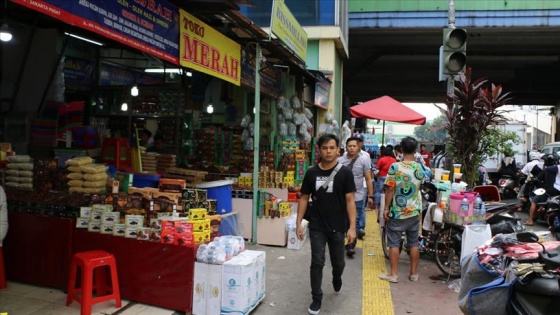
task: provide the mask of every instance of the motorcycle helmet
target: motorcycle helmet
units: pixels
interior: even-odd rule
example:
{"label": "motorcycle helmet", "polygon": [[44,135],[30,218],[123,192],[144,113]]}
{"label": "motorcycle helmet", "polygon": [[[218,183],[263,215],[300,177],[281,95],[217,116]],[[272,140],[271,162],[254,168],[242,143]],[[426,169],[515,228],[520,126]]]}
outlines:
{"label": "motorcycle helmet", "polygon": [[559,158],[557,154],[546,154],[543,158],[545,165],[546,166],[550,166],[557,165],[558,163]]}

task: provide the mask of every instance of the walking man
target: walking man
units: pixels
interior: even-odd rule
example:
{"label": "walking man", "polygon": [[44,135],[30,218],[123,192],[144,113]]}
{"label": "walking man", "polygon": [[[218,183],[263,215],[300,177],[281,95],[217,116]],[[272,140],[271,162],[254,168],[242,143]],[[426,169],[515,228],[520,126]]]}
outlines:
{"label": "walking man", "polygon": [[[353,243],[356,237],[356,214],[354,193],[356,189],[352,172],[337,162],[337,153],[339,149],[339,139],[334,135],[328,134],[318,138],[318,145],[320,152],[320,162],[315,166],[307,170],[301,186],[301,195],[298,205],[296,233],[299,239],[303,240],[303,230],[300,223],[304,217],[309,218],[309,234],[311,249],[310,281],[311,285],[312,302],[308,309],[308,314],[319,314],[323,295],[322,288],[323,268],[325,264],[325,251],[328,244],[332,270],[332,282],[334,291],[338,293],[342,287],[342,276],[345,266],[345,238],[349,243]],[[308,209],[310,195],[312,200],[312,206]]]}
{"label": "walking man", "polygon": [[[364,209],[367,204],[372,206],[373,190],[371,170],[371,162],[368,155],[366,156],[361,153],[360,142],[357,137],[349,137],[346,142],[346,151],[343,156],[338,158],[338,162],[347,167],[352,171],[356,189],[355,197],[356,219],[356,228],[357,238],[363,239],[365,235],[365,228],[366,222]],[[346,249],[346,253],[348,257],[353,257],[355,253],[356,240],[352,243],[347,244]],[[363,188],[365,179],[365,183],[366,189]]]}
{"label": "walking man", "polygon": [[400,142],[403,153],[403,161],[394,163],[390,167],[385,182],[386,187],[385,196],[385,205],[383,213],[386,224],[389,250],[390,270],[387,274],[381,274],[378,278],[394,283],[398,282],[398,270],[399,248],[402,232],[406,232],[406,237],[407,245],[410,251],[410,260],[409,281],[418,281],[417,267],[419,260],[419,252],[418,245],[420,222],[420,216],[422,204],[420,186],[425,175],[422,165],[415,161],[415,154],[418,143],[413,137],[406,137]]}

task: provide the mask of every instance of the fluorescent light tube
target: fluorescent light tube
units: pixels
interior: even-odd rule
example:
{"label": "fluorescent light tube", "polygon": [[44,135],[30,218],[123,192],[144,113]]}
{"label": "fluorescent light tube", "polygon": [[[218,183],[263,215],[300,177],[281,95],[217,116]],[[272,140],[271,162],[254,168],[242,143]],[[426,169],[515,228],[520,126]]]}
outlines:
{"label": "fluorescent light tube", "polygon": [[76,38],[99,46],[104,46],[104,44],[87,38],[83,37],[70,33],[65,32],[64,34],[68,36]]}

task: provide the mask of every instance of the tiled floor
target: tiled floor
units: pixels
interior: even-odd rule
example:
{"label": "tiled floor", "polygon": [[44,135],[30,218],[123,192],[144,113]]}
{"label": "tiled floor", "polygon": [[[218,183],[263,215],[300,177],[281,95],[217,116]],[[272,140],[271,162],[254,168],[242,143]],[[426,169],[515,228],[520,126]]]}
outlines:
{"label": "tiled floor", "polygon": [[[80,315],[80,304],[74,301],[70,306],[65,306],[66,298],[66,294],[56,289],[38,287],[15,282],[8,282],[8,288],[0,290],[0,313],[5,313],[8,315]],[[109,301],[93,305],[92,315],[105,315],[109,314],[130,315],[142,314],[143,315],[177,315],[182,313],[160,308],[136,303],[132,303],[126,300],[122,300],[122,308],[116,309],[114,301]]]}

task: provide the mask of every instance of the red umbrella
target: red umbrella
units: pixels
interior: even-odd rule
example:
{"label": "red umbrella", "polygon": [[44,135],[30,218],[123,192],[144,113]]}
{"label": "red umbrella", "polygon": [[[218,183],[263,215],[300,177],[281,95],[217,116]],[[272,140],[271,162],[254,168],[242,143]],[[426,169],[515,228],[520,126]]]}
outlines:
{"label": "red umbrella", "polygon": [[383,120],[383,127],[382,144],[384,141],[384,133],[385,121],[422,125],[426,123],[426,117],[418,113],[389,96],[383,96],[351,107],[350,112],[353,117]]}

